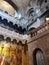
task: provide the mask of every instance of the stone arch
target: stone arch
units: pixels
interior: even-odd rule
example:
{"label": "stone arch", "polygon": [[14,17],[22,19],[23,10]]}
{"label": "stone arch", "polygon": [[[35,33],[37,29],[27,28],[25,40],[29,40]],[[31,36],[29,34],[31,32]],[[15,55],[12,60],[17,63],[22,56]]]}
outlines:
{"label": "stone arch", "polygon": [[42,50],[38,48],[34,50],[33,55],[33,59],[34,65],[45,65],[44,56],[44,54]]}

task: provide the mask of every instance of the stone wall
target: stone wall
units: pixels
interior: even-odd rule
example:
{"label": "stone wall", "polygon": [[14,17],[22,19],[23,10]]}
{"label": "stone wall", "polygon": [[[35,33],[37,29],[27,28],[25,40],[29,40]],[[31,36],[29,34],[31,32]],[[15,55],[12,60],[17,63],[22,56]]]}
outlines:
{"label": "stone wall", "polygon": [[34,37],[32,38],[30,42],[28,42],[28,47],[29,59],[29,65],[34,65],[35,60],[34,59],[34,55],[33,55],[35,50],[38,49],[39,49],[43,52],[44,60],[45,65],[49,65],[49,30],[48,30],[44,32],[43,33],[36,36],[35,35],[35,39],[33,40]]}

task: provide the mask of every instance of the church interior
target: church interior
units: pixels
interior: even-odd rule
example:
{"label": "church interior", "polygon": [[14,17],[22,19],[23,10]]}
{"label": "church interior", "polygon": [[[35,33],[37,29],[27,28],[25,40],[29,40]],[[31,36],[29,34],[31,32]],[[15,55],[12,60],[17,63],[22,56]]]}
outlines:
{"label": "church interior", "polygon": [[0,0],[0,65],[49,65],[49,0]]}

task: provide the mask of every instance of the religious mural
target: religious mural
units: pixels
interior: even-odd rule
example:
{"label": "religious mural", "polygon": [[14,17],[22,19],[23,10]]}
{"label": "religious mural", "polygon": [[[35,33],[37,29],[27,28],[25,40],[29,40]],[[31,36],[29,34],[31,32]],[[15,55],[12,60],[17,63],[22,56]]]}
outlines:
{"label": "religious mural", "polygon": [[11,45],[5,44],[4,46],[0,44],[0,65],[22,65],[22,51],[17,45],[17,47],[16,49],[16,45],[12,44]]}

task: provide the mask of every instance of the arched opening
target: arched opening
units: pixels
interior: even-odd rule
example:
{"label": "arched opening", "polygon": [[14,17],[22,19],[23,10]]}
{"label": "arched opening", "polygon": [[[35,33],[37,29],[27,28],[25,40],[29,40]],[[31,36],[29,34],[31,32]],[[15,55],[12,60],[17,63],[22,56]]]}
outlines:
{"label": "arched opening", "polygon": [[6,27],[8,24],[8,20],[4,18],[2,21],[2,22]]}
{"label": "arched opening", "polygon": [[14,26],[13,24],[13,29],[16,31],[18,31],[18,25],[16,23]]}
{"label": "arched opening", "polygon": [[15,44],[17,44],[17,40],[15,39],[13,39],[12,43]]}
{"label": "arched opening", "polygon": [[22,27],[20,25],[18,29],[20,34],[22,33]]}
{"label": "arched opening", "polygon": [[4,36],[2,35],[0,35],[0,41],[4,41]]}
{"label": "arched opening", "polygon": [[8,23],[10,25],[8,26],[12,28],[13,27],[13,23],[11,21]]}
{"label": "arched opening", "polygon": [[44,57],[43,53],[40,49],[36,49],[33,53],[33,57],[34,65],[45,65],[44,61]]}
{"label": "arched opening", "polygon": [[24,27],[22,30],[23,35],[24,33],[25,35],[26,30]]}
{"label": "arched opening", "polygon": [[11,42],[11,38],[9,37],[7,37],[6,40],[7,44],[9,42]]}

